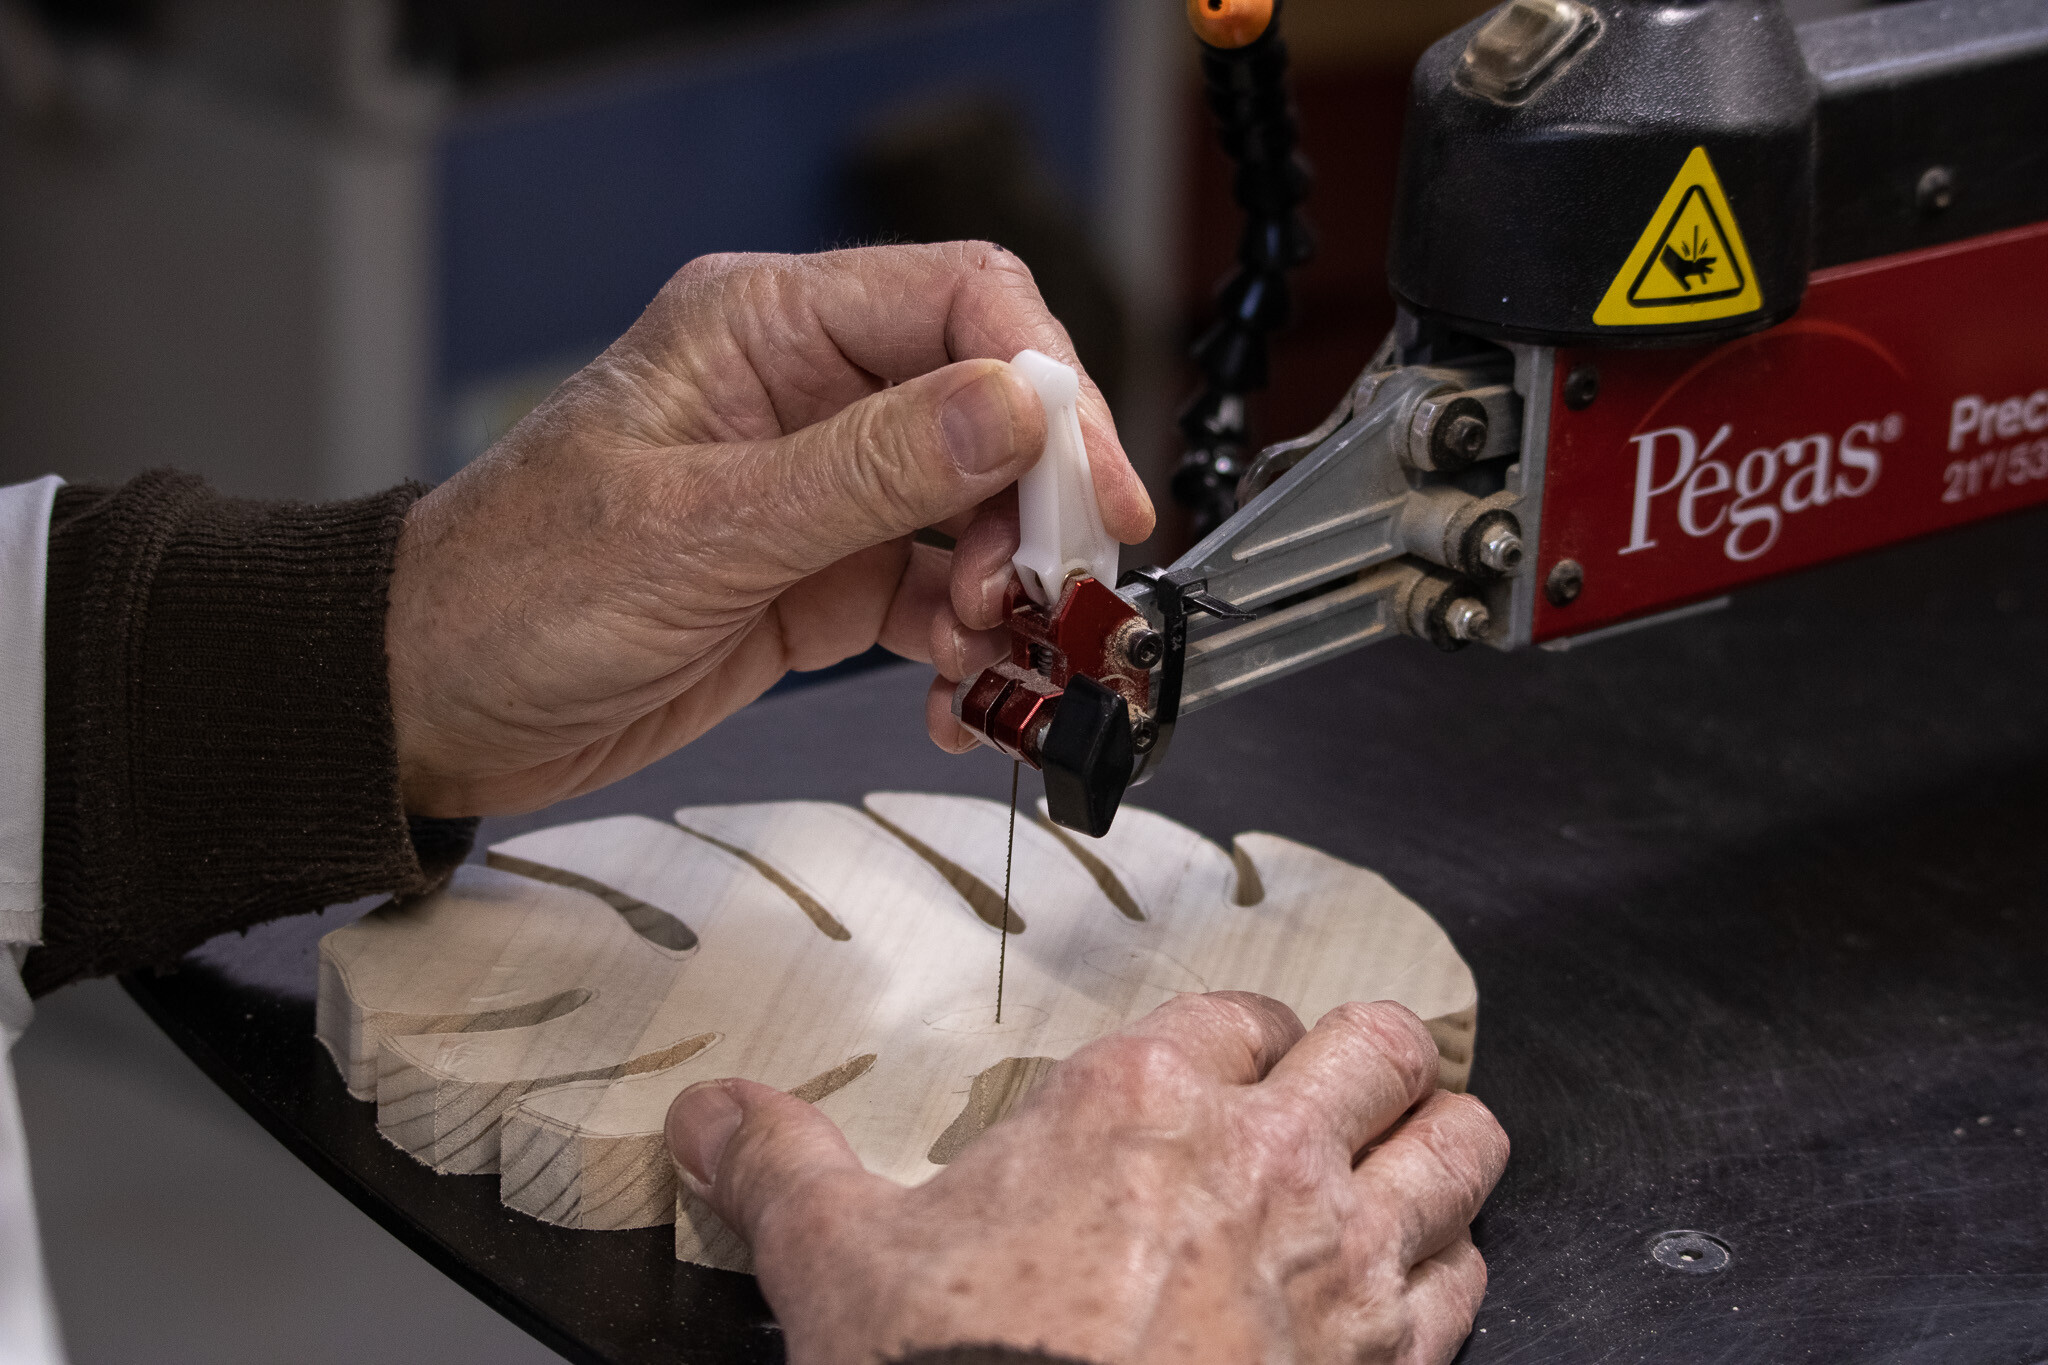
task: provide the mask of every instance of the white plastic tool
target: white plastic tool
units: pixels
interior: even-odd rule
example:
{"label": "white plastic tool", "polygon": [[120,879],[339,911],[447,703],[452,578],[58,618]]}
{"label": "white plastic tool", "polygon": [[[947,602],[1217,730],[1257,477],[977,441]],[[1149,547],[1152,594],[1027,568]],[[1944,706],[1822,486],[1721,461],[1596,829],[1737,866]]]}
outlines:
{"label": "white plastic tool", "polygon": [[1046,446],[1038,462],[1018,480],[1020,544],[1012,563],[1027,594],[1040,605],[1053,605],[1070,576],[1089,575],[1115,588],[1120,548],[1103,526],[1078,416],[1079,378],[1071,368],[1035,350],[1025,349],[1009,362],[1038,393],[1046,418]]}

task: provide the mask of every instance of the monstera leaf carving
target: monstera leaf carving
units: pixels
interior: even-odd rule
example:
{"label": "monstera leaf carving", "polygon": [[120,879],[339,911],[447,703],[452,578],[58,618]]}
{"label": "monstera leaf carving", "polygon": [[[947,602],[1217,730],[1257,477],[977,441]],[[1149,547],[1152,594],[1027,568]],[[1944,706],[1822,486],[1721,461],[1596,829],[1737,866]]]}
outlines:
{"label": "monstera leaf carving", "polygon": [[1344,1000],[1396,998],[1425,1018],[1439,1044],[1442,1082],[1461,1089],[1469,1069],[1477,1001],[1471,974],[1435,921],[1377,875],[1275,835],[1240,834],[1230,852],[1160,815],[1127,807],[1106,839],[1085,842],[1027,816],[1016,828],[1002,1021],[993,1011],[1008,812],[992,801],[878,792],[859,810],[831,803],[791,802],[682,809],[671,823],[629,816],[546,829],[502,843],[435,897],[382,909],[322,940],[318,1031],[357,1098],[376,1101],[381,1131],[439,1172],[498,1173],[505,1203],[549,1222],[592,1229],[676,1222],[679,1257],[744,1268],[745,1248],[678,1190],[659,1135],[669,1099],[696,1080],[743,1075],[820,1103],[871,1169],[910,1184],[930,1176],[1021,1097],[1052,1062],[1179,992],[1242,988],[1284,999],[1308,1022]]}

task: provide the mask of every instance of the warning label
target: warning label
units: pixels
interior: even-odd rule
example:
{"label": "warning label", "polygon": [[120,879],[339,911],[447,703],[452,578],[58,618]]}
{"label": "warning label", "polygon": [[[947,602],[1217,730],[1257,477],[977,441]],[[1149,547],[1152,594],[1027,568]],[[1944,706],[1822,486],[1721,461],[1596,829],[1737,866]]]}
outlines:
{"label": "warning label", "polygon": [[1708,321],[1739,316],[1762,308],[1762,301],[1740,230],[1704,147],[1695,146],[1594,313],[1593,322],[1601,326],[1636,326]]}

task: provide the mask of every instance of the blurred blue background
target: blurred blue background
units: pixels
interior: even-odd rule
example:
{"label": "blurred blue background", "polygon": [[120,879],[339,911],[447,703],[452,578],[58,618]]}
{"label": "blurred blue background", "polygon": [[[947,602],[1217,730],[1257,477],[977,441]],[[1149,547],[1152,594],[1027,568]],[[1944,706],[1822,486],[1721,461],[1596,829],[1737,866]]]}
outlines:
{"label": "blurred blue background", "polygon": [[476,453],[534,388],[587,359],[628,326],[678,264],[704,254],[729,251],[808,252],[856,243],[873,233],[846,179],[864,141],[895,116],[923,109],[993,105],[1011,111],[1058,190],[1084,214],[1094,208],[1099,185],[1111,9],[1093,0],[920,6],[878,18],[860,11],[832,15],[776,41],[659,62],[606,81],[481,102],[451,118],[437,149],[440,381],[453,424],[432,465],[436,475]]}
{"label": "blurred blue background", "polygon": [[1078,202],[1090,201],[1097,182],[1106,10],[1092,0],[1057,0],[1025,6],[997,3],[924,10],[887,25],[856,15],[837,17],[793,39],[721,56],[667,63],[604,85],[492,102],[452,119],[439,149],[442,375],[452,388],[581,349],[598,349],[627,326],[681,261],[723,251],[812,251],[856,242],[863,228],[840,180],[860,137],[893,110],[955,94],[997,99],[1018,110],[1061,187]]}

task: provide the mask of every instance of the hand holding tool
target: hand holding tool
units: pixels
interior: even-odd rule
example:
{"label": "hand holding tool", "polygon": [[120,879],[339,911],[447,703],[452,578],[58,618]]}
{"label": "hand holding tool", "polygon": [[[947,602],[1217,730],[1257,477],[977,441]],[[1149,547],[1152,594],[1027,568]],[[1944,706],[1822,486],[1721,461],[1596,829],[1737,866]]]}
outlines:
{"label": "hand holding tool", "polygon": [[1070,367],[1028,348],[1015,356],[1010,364],[1035,390],[1045,411],[1046,441],[1042,457],[1018,482],[1020,545],[1011,562],[1027,595],[1041,607],[1055,604],[1069,578],[1079,575],[1114,583],[1118,564],[1118,546],[1103,525],[1078,416],[1079,378]]}
{"label": "hand holding tool", "polygon": [[1019,482],[1020,548],[1005,618],[1013,643],[1009,658],[963,681],[954,698],[954,714],[985,743],[1044,772],[1048,807],[1057,823],[1096,836],[1107,831],[1140,754],[1158,733],[1148,720],[1135,727],[1131,715],[1151,712],[1151,669],[1163,656],[1163,644],[1138,610],[1112,590],[1117,564],[1117,543],[1104,531],[1076,411],[1078,378],[1069,367],[1028,349],[1012,362],[1040,394],[1048,422],[1045,454]]}

